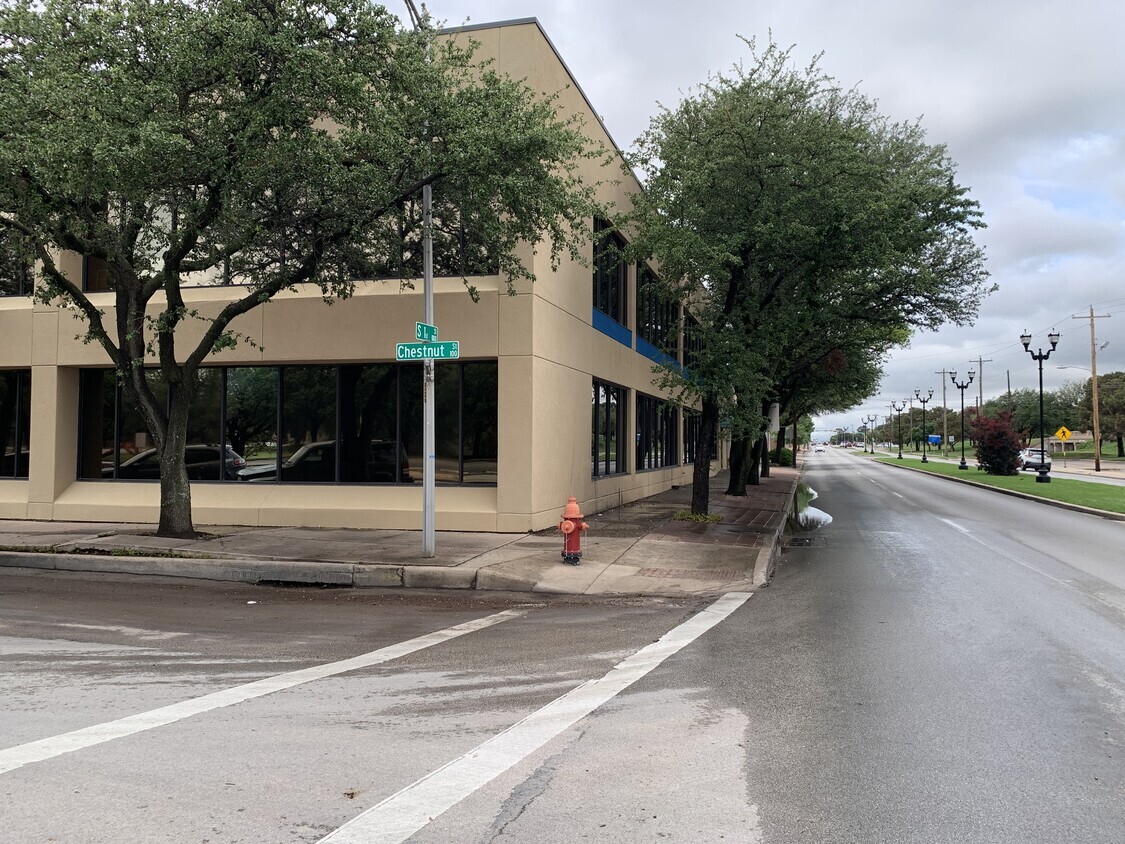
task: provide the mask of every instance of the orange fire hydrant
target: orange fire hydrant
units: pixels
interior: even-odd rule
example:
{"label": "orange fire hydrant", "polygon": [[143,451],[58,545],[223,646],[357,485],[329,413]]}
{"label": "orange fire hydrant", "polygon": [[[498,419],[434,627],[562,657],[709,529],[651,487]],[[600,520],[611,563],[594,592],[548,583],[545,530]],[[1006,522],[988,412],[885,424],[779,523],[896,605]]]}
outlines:
{"label": "orange fire hydrant", "polygon": [[564,544],[562,555],[564,563],[570,565],[579,565],[582,553],[581,548],[581,534],[589,528],[588,524],[582,521],[583,515],[580,510],[575,497],[570,495],[558,528],[564,535]]}

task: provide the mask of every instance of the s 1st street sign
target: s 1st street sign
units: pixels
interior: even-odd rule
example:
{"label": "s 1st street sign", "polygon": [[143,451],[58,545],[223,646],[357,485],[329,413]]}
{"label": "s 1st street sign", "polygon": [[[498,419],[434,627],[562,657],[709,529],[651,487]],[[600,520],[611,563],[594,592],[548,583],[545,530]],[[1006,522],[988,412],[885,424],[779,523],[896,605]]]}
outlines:
{"label": "s 1st street sign", "polygon": [[400,343],[396,345],[396,361],[455,359],[459,358],[459,341],[446,341],[434,343]]}
{"label": "s 1st street sign", "polygon": [[435,343],[438,339],[438,330],[436,326],[421,322],[416,322],[416,339],[426,343]]}

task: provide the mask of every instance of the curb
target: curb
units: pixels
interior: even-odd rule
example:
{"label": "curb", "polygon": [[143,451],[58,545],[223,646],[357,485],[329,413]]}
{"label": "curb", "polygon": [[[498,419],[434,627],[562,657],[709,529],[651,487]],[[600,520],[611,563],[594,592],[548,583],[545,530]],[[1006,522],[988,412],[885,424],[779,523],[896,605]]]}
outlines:
{"label": "curb", "polygon": [[532,591],[535,583],[497,574],[485,579],[488,585],[478,583],[478,570],[440,566],[405,566],[246,559],[222,559],[179,557],[155,557],[2,551],[0,555],[0,567],[15,567],[59,571],[159,576],[218,581],[254,583],[277,583],[372,588],[503,589],[513,591]]}
{"label": "curb", "polygon": [[967,478],[963,478],[930,472],[910,466],[880,461],[880,465],[886,465],[898,469],[922,474],[1006,495],[1053,506],[1058,508],[1102,517],[1109,520],[1120,521],[1125,521],[1125,513],[1120,513],[1098,509],[1042,497],[1014,490],[1010,490],[979,483]]}

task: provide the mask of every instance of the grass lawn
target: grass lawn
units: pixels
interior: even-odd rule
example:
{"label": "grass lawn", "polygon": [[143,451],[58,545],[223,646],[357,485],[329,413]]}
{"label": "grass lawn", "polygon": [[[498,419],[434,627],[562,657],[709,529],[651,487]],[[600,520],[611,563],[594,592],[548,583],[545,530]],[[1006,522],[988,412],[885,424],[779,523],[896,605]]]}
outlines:
{"label": "grass lawn", "polygon": [[981,484],[1019,492],[1047,499],[1125,514],[1125,487],[1053,477],[1050,483],[1043,484],[1035,482],[1035,473],[1024,473],[1014,476],[993,476],[972,467],[968,470],[960,470],[956,464],[932,462],[922,464],[920,459],[907,458],[900,461],[896,458],[876,457],[881,462],[903,465],[936,474],[948,475]]}

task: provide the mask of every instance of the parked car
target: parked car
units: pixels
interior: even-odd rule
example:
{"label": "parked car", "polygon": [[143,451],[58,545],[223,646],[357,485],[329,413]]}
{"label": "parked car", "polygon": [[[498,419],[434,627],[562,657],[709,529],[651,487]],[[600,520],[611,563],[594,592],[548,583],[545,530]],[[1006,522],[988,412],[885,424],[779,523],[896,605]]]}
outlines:
{"label": "parked car", "polygon": [[[371,441],[366,466],[341,466],[342,481],[385,483],[396,482],[396,466],[400,471],[401,482],[412,482],[409,463],[404,449],[390,440]],[[286,482],[299,483],[330,483],[336,480],[336,441],[323,441],[308,444],[302,447],[281,465],[281,479]],[[275,463],[271,464],[250,466],[237,473],[240,480],[256,482],[274,482],[278,476]]]}
{"label": "parked car", "polygon": [[[190,444],[185,447],[185,463],[189,480],[219,480],[220,446],[212,444]],[[160,475],[159,456],[155,447],[139,453],[120,464],[117,475],[117,479],[159,480]],[[227,445],[224,463],[224,478],[228,480],[236,480],[239,472],[247,462]],[[113,477],[113,466],[103,464],[102,475],[107,478]]]}
{"label": "parked car", "polygon": [[1044,466],[1047,471],[1051,471],[1051,459],[1049,454],[1045,455],[1041,449],[1028,448],[1021,451],[1019,456],[1020,466],[1020,470],[1033,470],[1037,471]]}

